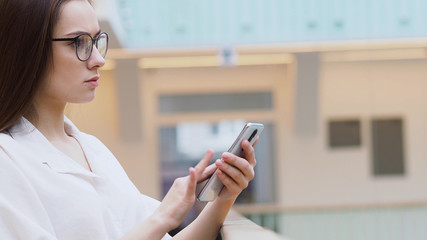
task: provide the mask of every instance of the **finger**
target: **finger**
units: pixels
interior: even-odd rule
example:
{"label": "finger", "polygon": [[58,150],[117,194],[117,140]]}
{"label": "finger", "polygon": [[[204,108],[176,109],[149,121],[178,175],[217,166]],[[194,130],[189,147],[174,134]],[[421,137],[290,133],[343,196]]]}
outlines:
{"label": "finger", "polygon": [[217,167],[216,166],[215,164],[212,164],[208,166],[203,172],[200,179],[197,180],[199,181],[203,181],[210,177],[213,173]]}
{"label": "finger", "polygon": [[[238,168],[232,165],[228,164],[222,160],[218,160],[215,164],[222,172],[226,174],[238,185],[242,188],[246,188],[249,181],[253,179],[254,174],[253,173],[249,168],[246,173],[244,173]],[[246,163],[246,165],[250,165],[248,164]]]}
{"label": "finger", "polygon": [[200,162],[196,165],[194,169],[195,169],[196,173],[196,178],[199,179],[201,178],[202,174],[207,166],[208,166],[214,154],[214,152],[212,149],[208,149],[206,153]]}
{"label": "finger", "polygon": [[243,142],[242,140],[242,145],[241,145],[244,151],[244,157],[252,166],[256,166],[256,162],[254,149],[249,142],[250,141],[245,140]]}
{"label": "finger", "polygon": [[246,159],[238,157],[234,155],[227,152],[224,152],[222,156],[222,160],[226,163],[231,165],[240,170],[246,178],[252,180],[254,176],[254,171],[253,167]]}
{"label": "finger", "polygon": [[234,193],[238,193],[243,190],[242,189],[233,179],[226,174],[220,170],[216,171],[216,174],[225,187],[231,192]]}
{"label": "finger", "polygon": [[255,147],[259,140],[259,136],[258,136],[252,145],[254,147]]}
{"label": "finger", "polygon": [[189,173],[187,185],[186,196],[190,196],[193,195],[196,189],[197,180],[196,177],[196,170],[192,167],[189,168]]}

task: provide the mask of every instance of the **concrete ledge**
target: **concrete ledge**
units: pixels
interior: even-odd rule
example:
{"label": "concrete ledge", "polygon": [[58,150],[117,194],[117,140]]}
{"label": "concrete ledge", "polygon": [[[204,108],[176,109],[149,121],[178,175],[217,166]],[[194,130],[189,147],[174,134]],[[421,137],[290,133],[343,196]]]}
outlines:
{"label": "concrete ledge", "polygon": [[287,240],[287,239],[268,229],[262,227],[258,225],[236,212],[232,210],[226,219],[220,232],[221,238],[223,240],[234,240],[238,239],[253,240],[257,240],[261,239],[266,240]]}

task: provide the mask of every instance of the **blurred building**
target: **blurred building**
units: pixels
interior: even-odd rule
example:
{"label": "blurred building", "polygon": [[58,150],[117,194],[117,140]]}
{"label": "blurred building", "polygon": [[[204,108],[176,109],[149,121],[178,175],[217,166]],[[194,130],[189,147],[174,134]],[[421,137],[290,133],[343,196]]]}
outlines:
{"label": "blurred building", "polygon": [[236,208],[266,226],[296,239],[427,239],[427,147],[427,23],[427,2],[419,0],[368,1],[306,0],[302,1],[258,0],[221,1],[97,0],[95,4],[102,28],[110,33],[112,40],[95,102],[87,105],[69,107],[69,115],[80,128],[97,136],[109,146],[142,192],[160,199],[175,178],[186,174],[187,169],[198,161],[208,147],[213,147],[218,156],[227,149],[246,121],[263,122],[266,128],[256,148],[258,162],[255,179],[241,197]]}

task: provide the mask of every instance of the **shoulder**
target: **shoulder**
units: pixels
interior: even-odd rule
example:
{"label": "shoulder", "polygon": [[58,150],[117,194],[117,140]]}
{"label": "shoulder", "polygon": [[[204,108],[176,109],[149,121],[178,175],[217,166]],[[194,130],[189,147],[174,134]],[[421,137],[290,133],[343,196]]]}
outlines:
{"label": "shoulder", "polygon": [[20,157],[23,152],[23,148],[9,133],[5,132],[1,132],[0,135],[0,166],[1,170],[5,171],[9,171],[12,169],[17,170],[19,169],[17,165],[16,164],[16,160],[20,158]]}
{"label": "shoulder", "polygon": [[9,142],[13,140],[13,139],[9,132],[7,131],[3,131],[1,132],[0,133],[0,145],[3,142]]}
{"label": "shoulder", "polygon": [[30,236],[39,239],[54,239],[54,231],[44,207],[41,203],[38,195],[32,181],[28,177],[28,176],[16,162],[16,153],[22,149],[12,136],[2,131],[0,134],[0,207],[1,211],[0,218],[0,239],[10,239],[15,238],[19,235],[26,239]]}
{"label": "shoulder", "polygon": [[17,153],[21,151],[18,143],[8,134],[2,132],[0,135],[0,179],[5,179],[9,181],[13,178],[15,179],[19,176],[23,177],[24,175],[18,166],[17,167],[16,161]]}
{"label": "shoulder", "polygon": [[2,155],[7,153],[7,152],[12,150],[12,148],[17,148],[17,144],[15,139],[6,131],[7,132],[0,132],[0,157],[1,159]]}

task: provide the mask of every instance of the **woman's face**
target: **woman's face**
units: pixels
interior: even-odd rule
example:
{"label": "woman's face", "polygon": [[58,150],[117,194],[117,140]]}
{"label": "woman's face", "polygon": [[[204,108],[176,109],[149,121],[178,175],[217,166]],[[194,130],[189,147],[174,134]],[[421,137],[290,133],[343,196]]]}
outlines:
{"label": "woman's face", "polygon": [[[87,61],[83,62],[78,59],[76,55],[75,46],[72,41],[52,41],[53,59],[51,66],[48,67],[47,74],[43,86],[35,100],[43,103],[63,105],[67,103],[84,103],[93,100],[95,93],[95,89],[98,85],[98,80],[99,76],[98,69],[104,65],[105,61],[94,45],[90,58]],[[87,0],[71,0],[62,5],[57,24],[54,27],[53,38],[72,38],[82,33],[87,33],[94,38],[100,33],[100,28],[93,7],[89,4]]]}

